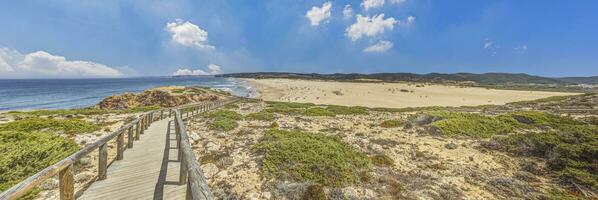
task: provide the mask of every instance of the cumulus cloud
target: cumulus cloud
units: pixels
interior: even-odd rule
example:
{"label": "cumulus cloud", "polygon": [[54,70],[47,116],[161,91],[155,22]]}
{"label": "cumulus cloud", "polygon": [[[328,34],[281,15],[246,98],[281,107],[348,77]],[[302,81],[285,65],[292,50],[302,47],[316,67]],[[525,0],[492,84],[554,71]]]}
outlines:
{"label": "cumulus cloud", "polygon": [[208,44],[208,32],[202,29],[198,26],[188,21],[184,21],[180,19],[176,19],[174,22],[170,22],[166,24],[166,29],[171,35],[172,41],[185,46],[193,47],[201,49],[214,49],[215,47]]}
{"label": "cumulus cloud", "polygon": [[309,19],[312,26],[319,26],[321,22],[325,22],[330,18],[331,14],[332,3],[330,2],[326,2],[320,7],[314,6],[309,10],[307,12],[305,16],[305,17]]}
{"label": "cumulus cloud", "polygon": [[363,0],[363,3],[362,1],[361,5],[366,11],[370,9],[382,7],[384,4],[384,0]]}
{"label": "cumulus cloud", "polygon": [[56,56],[44,51],[38,51],[27,54],[22,54],[18,51],[6,48],[0,48],[0,71],[9,72],[7,73],[2,73],[9,76],[30,77],[44,77],[83,78],[106,77],[118,77],[123,75],[119,70],[105,65],[89,61],[69,60],[62,56]]}
{"label": "cumulus cloud", "polygon": [[370,46],[364,49],[363,48],[363,52],[383,52],[393,47],[394,44],[392,42],[383,40],[377,43]]}
{"label": "cumulus cloud", "polygon": [[209,71],[205,71],[200,69],[193,70],[186,68],[179,69],[171,75],[175,76],[194,75],[213,75],[220,74],[221,72],[221,67],[215,64],[209,64],[207,67]]}
{"label": "cumulus cloud", "polygon": [[351,18],[353,15],[353,10],[351,6],[352,5],[347,4],[347,6],[346,4],[343,10],[343,15],[345,19]]}
{"label": "cumulus cloud", "polygon": [[350,26],[346,30],[344,34],[352,40],[355,41],[365,36],[372,37],[383,33],[387,30],[392,30],[397,22],[398,21],[391,17],[384,19],[384,14],[376,15],[372,17],[364,16],[358,14],[356,18],[356,22]]}
{"label": "cumulus cloud", "polygon": [[407,24],[410,25],[415,21],[416,17],[412,16],[408,16],[407,19]]}

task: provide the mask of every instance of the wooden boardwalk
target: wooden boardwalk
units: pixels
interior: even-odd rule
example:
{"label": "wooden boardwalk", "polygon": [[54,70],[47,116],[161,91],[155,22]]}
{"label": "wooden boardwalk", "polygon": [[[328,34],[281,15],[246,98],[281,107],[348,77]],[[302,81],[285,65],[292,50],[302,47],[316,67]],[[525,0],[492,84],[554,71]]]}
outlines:
{"label": "wooden boardwalk", "polygon": [[124,151],[124,159],[113,162],[111,166],[107,169],[107,179],[95,182],[83,193],[79,199],[185,199],[186,184],[179,185],[179,162],[177,157],[178,153],[174,130],[174,125],[170,121],[174,118],[167,118],[152,123],[139,140],[134,142],[134,148]]}

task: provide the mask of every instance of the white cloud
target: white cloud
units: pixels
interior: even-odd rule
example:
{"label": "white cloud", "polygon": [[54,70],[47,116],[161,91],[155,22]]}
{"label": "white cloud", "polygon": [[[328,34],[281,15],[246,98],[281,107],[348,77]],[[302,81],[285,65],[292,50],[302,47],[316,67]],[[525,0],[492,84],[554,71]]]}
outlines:
{"label": "white cloud", "polygon": [[378,35],[383,33],[387,30],[392,30],[397,21],[392,17],[384,19],[384,14],[376,15],[372,17],[367,17],[357,14],[356,22],[346,29],[345,35],[355,41],[365,36],[370,37]]}
{"label": "white cloud", "polygon": [[351,18],[353,15],[353,10],[351,6],[352,5],[347,4],[347,6],[346,4],[343,10],[343,15],[345,19]]}
{"label": "white cloud", "polygon": [[494,42],[488,39],[486,39],[483,46],[484,48],[485,49],[490,52],[491,56],[495,56],[497,54],[497,50],[498,48],[494,43]]}
{"label": "white cloud", "polygon": [[194,47],[201,49],[214,49],[215,47],[208,44],[208,32],[202,29],[198,26],[189,22],[189,21],[184,22],[180,19],[176,19],[174,22],[170,22],[166,24],[166,29],[171,35],[172,40],[177,43],[185,46]]}
{"label": "white cloud", "polygon": [[377,43],[370,46],[364,49],[363,48],[363,52],[383,52],[393,47],[394,44],[392,42],[388,41],[386,41],[382,40]]}
{"label": "white cloud", "polygon": [[331,14],[332,3],[330,2],[325,2],[322,6],[322,7],[313,6],[310,11],[308,10],[305,16],[305,17],[309,19],[312,26],[319,26],[321,22],[325,22],[330,18]]}
{"label": "white cloud", "polygon": [[401,4],[407,1],[408,0],[390,0],[391,4]]}
{"label": "white cloud", "polygon": [[213,64],[209,64],[208,66],[209,72],[200,69],[194,70],[193,70],[186,68],[179,69],[171,75],[175,76],[194,75],[213,75],[220,74],[221,72],[221,68],[219,65]]}
{"label": "white cloud", "polygon": [[528,49],[528,45],[527,44],[523,44],[514,48],[515,51],[522,54],[526,53]]}
{"label": "white cloud", "polygon": [[48,77],[52,78],[56,77],[69,78],[83,78],[106,77],[119,77],[123,75],[119,70],[105,65],[89,61],[69,60],[62,56],[53,55],[44,51],[38,51],[24,55],[19,52],[18,51],[6,48],[0,48],[0,70],[6,71],[5,75],[9,76],[30,77]]}
{"label": "white cloud", "polygon": [[411,24],[415,21],[416,17],[412,16],[408,16],[407,19],[407,23],[410,24]]}
{"label": "white cloud", "polygon": [[370,9],[382,7],[384,4],[384,0],[363,0],[363,3],[362,1],[361,5],[366,11]]}

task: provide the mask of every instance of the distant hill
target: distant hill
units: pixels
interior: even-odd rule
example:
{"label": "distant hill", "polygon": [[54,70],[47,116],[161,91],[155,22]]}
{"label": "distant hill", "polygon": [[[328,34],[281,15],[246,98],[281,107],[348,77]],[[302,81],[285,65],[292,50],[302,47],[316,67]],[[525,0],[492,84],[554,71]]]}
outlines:
{"label": "distant hill", "polygon": [[312,79],[335,80],[345,81],[365,79],[393,82],[399,81],[418,82],[436,82],[440,83],[451,82],[473,82],[479,85],[534,85],[538,84],[545,85],[567,85],[583,83],[592,83],[596,84],[598,81],[598,77],[582,77],[560,78],[553,78],[537,76],[520,73],[486,73],[482,74],[466,73],[456,73],[452,74],[436,73],[423,74],[405,73],[386,73],[364,74],[358,74],[354,73],[348,74],[316,74],[276,72],[258,72],[254,73],[238,73],[217,75],[223,77],[250,78],[262,79],[260,78],[280,78],[303,79]]}
{"label": "distant hill", "polygon": [[571,83],[582,84],[587,84],[598,85],[598,76],[592,76],[590,77],[572,77],[556,78],[559,80]]}

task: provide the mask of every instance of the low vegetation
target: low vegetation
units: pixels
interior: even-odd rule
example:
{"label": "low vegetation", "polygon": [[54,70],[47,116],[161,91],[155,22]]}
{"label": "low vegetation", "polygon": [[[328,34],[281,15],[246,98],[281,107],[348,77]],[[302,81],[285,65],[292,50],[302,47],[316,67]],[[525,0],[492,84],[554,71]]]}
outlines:
{"label": "low vegetation", "polygon": [[[55,163],[78,150],[78,145],[73,141],[69,139],[49,133],[40,132],[13,131],[0,131],[0,160],[0,191],[5,190],[42,169]],[[24,199],[32,198],[35,192],[32,193]]]}
{"label": "low vegetation", "polygon": [[341,141],[339,138],[327,136],[320,134],[306,133],[298,131],[268,130],[265,134],[262,140],[255,146],[255,150],[259,153],[264,155],[262,162],[262,173],[267,177],[276,178],[282,180],[288,180],[306,182],[314,182],[326,186],[343,186],[358,183],[368,176],[366,174],[372,170],[372,164],[369,158],[364,154],[354,149],[349,145]]}
{"label": "low vegetation", "polygon": [[150,111],[162,109],[162,107],[158,105],[152,105],[150,106],[140,106],[132,108],[127,109],[121,112],[128,113],[147,112],[149,112]]}
{"label": "low vegetation", "polygon": [[236,121],[243,119],[242,115],[236,112],[229,110],[217,110],[219,111],[203,113],[202,116],[212,120],[209,124],[208,127],[213,130],[225,131],[229,131],[234,129],[238,127],[238,122]]}
{"label": "low vegetation", "polygon": [[27,118],[15,121],[0,125],[0,131],[21,131],[25,132],[42,131],[48,130],[62,132],[66,134],[75,134],[92,132],[100,129],[98,125],[79,119],[58,119],[50,118],[34,117],[32,118]]}
{"label": "low vegetation", "polygon": [[245,116],[245,119],[250,120],[267,121],[272,121],[276,119],[276,115],[274,113],[261,111],[261,112],[252,113]]}
{"label": "low vegetation", "polygon": [[366,107],[354,106],[345,106],[329,105],[331,106],[327,106],[326,109],[327,110],[334,113],[338,115],[364,115],[368,114],[368,110]]}
{"label": "low vegetation", "polygon": [[444,111],[429,111],[424,114],[440,118],[441,120],[432,123],[431,125],[439,130],[444,134],[448,136],[465,136],[479,138],[487,138],[496,135],[503,135],[509,133],[514,129],[512,120],[508,118],[487,116],[473,113],[468,113]]}
{"label": "low vegetation", "polygon": [[56,115],[60,115],[64,116],[69,115],[94,115],[107,114],[110,112],[109,111],[96,108],[83,108],[81,109],[70,109],[50,110],[46,110],[24,111],[14,111],[8,112],[9,114],[24,115],[45,116]]}
{"label": "low vegetation", "polygon": [[380,124],[381,127],[386,128],[392,128],[401,126],[405,123],[401,120],[393,119],[395,120],[386,120],[381,123]]}
{"label": "low vegetation", "polygon": [[298,115],[303,114],[306,109],[316,105],[315,104],[309,103],[305,103],[285,102],[268,102],[270,107],[266,109],[267,112],[271,112],[289,115]]}
{"label": "low vegetation", "polygon": [[324,116],[333,117],[337,115],[335,113],[328,110],[324,108],[317,107],[313,107],[306,110],[305,111],[303,114],[306,116]]}

